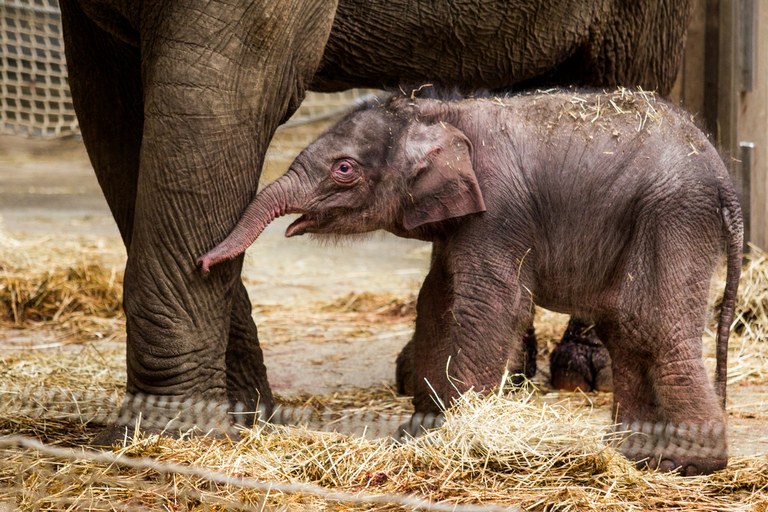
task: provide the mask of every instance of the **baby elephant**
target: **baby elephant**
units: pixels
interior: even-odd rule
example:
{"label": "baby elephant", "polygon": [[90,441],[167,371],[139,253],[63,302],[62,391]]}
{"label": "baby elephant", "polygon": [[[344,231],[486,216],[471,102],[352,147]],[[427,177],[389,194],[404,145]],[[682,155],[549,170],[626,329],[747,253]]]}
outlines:
{"label": "baby elephant", "polygon": [[[419,295],[412,351],[414,407],[420,418],[440,411],[433,394],[446,406],[460,393],[471,388],[484,393],[499,385],[504,369],[518,370],[524,360],[523,337],[537,306],[591,320],[611,355],[617,430],[630,432],[620,450],[637,462],[690,475],[718,470],[727,465],[724,411],[727,343],[740,273],[743,231],[740,206],[721,157],[687,115],[647,93],[622,89],[608,93],[550,91],[499,98],[448,101],[397,98],[350,113],[297,156],[287,173],[257,195],[229,237],[199,260],[202,271],[242,253],[276,216],[301,214],[287,229],[286,236],[316,233],[344,235],[383,229],[400,236],[433,242],[431,267]],[[723,248],[727,254],[727,275],[717,334],[717,398],[703,367],[701,338],[705,323],[709,283]]]}

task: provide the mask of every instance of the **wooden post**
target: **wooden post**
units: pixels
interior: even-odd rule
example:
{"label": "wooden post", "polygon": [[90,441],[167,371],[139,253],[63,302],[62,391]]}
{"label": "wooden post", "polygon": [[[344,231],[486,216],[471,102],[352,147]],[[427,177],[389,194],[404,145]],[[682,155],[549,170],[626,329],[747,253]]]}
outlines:
{"label": "wooden post", "polygon": [[[701,111],[705,127],[723,153],[740,197],[745,218],[745,240],[763,248],[768,248],[768,210],[765,205],[768,188],[768,152],[768,76],[759,68],[761,55],[768,55],[768,9],[760,9],[760,2],[753,0],[707,0],[697,5],[697,13],[703,12],[703,41],[694,39],[690,56],[695,62],[703,45],[703,64],[697,72],[694,65],[685,65],[681,95],[685,107],[694,112]],[[700,105],[693,104],[695,85],[684,85],[698,80],[703,86],[703,97]],[[698,13],[694,18],[689,36],[699,37],[696,30]],[[685,60],[689,60],[688,48]]]}
{"label": "wooden post", "polygon": [[768,251],[768,207],[765,203],[768,199],[768,61],[768,3],[761,0],[739,0],[741,19],[740,33],[742,38],[740,50],[741,84],[738,96],[739,106],[738,130],[743,172],[741,176],[742,186],[748,190],[749,201],[742,200],[742,205],[749,230],[748,240],[756,246]]}

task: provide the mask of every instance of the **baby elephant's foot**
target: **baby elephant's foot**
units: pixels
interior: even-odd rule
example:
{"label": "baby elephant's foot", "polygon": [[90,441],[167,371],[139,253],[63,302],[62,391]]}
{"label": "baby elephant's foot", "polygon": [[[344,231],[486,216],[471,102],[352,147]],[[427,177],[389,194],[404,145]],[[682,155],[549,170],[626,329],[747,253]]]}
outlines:
{"label": "baby elephant's foot", "polygon": [[677,472],[684,476],[707,474],[723,469],[727,466],[728,458],[725,428],[722,424],[674,424],[642,422],[630,424],[629,429],[625,424],[622,429],[629,432],[619,446],[620,451],[631,460],[636,461],[639,469],[649,468],[667,472]]}
{"label": "baby elephant's foot", "polygon": [[593,328],[586,324],[576,320],[571,320],[560,342],[550,356],[550,371],[551,385],[556,389],[571,391],[578,389],[585,391],[609,391],[613,389],[610,357],[607,351],[598,338]]}
{"label": "baby elephant's foot", "polygon": [[395,434],[394,438],[399,441],[404,441],[410,438],[416,438],[423,434],[430,429],[437,428],[443,425],[445,418],[442,413],[423,413],[415,412],[408,421],[400,425]]}

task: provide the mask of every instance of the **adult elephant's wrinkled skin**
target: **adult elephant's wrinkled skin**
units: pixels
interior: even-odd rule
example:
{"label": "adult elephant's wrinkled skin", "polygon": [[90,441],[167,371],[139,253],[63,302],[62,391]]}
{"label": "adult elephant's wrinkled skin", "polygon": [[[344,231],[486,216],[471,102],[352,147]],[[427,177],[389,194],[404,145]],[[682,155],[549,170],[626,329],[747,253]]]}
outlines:
{"label": "adult elephant's wrinkled skin", "polygon": [[[255,325],[250,316],[250,302],[240,278],[241,257],[219,265],[205,278],[194,265],[197,257],[219,243],[230,232],[256,191],[265,151],[277,126],[299,106],[307,90],[331,91],[354,87],[378,87],[430,83],[454,86],[461,90],[578,84],[601,87],[622,84],[668,93],[676,75],[691,9],[691,0],[549,0],[483,0],[475,2],[388,0],[223,0],[60,0],[70,84],[85,146],[127,249],[124,304],[127,320],[127,387],[128,393],[245,404],[246,410],[256,410],[257,402],[270,408],[273,402]],[[117,435],[104,435],[104,443]]]}

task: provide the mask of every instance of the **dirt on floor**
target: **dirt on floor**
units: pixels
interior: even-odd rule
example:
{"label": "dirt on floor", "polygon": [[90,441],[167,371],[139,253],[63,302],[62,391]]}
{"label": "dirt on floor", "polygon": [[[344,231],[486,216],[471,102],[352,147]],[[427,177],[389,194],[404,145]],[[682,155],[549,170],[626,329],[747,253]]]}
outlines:
{"label": "dirt on floor", "polygon": [[[288,240],[282,235],[290,219],[278,219],[248,252],[243,274],[252,302],[273,390],[282,397],[326,395],[356,388],[392,389],[395,358],[412,333],[413,302],[429,264],[429,245],[380,233],[331,245],[305,236]],[[8,248],[51,247],[83,247],[81,259],[93,256],[119,269],[125,255],[119,237],[81,144],[76,140],[44,142],[0,136],[0,243]],[[118,361],[115,367],[122,369],[124,333],[74,342],[70,335],[50,326],[32,329],[0,328],[0,358],[23,359],[27,354],[39,362],[42,354],[50,354],[52,361],[65,354],[98,352]],[[729,389],[729,417],[732,454],[768,454],[768,384],[756,378],[737,379]],[[564,328],[565,317],[546,313],[537,320],[542,358],[536,380],[546,392],[547,364],[544,358]],[[551,393],[552,400],[571,399],[597,409],[609,420],[609,395]],[[52,250],[50,257],[54,263],[57,253]]]}

